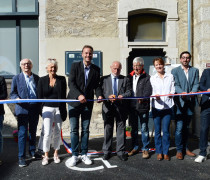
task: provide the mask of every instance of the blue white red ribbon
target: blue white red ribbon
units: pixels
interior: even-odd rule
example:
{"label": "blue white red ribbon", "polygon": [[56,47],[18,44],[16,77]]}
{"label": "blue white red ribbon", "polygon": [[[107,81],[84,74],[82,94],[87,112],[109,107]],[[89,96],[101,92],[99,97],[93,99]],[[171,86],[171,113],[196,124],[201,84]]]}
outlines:
{"label": "blue white red ribbon", "polygon": [[[65,103],[72,102],[79,102],[79,100],[71,99],[12,99],[8,100],[0,100],[0,104],[18,103],[30,103],[47,102],[67,102]],[[155,97],[164,96],[189,96],[205,94],[210,94],[210,92],[208,91],[199,91],[201,92],[185,93],[173,94],[169,94],[154,96],[149,96],[147,97],[143,96],[137,97],[115,98],[111,98],[101,99],[101,101],[117,99],[146,99]],[[86,101],[98,101],[98,99],[89,99]]]}

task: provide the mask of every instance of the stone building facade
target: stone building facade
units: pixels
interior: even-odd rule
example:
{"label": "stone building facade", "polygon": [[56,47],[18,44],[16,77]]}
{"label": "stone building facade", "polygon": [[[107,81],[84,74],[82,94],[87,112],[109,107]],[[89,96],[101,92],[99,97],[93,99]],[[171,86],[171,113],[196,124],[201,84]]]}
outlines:
{"label": "stone building facade", "polygon": [[[123,64],[122,74],[127,75],[129,68],[129,63],[134,55],[142,56],[140,52],[146,53],[142,55],[146,57],[148,52],[152,52],[155,57],[156,49],[160,50],[163,57],[172,64],[179,64],[179,54],[183,51],[188,50],[188,37],[191,39],[192,65],[200,69],[200,75],[205,67],[206,63],[210,62],[209,58],[210,56],[210,30],[210,0],[155,0],[79,0],[39,0],[39,75],[42,76],[46,74],[45,67],[46,59],[50,57],[58,59],[59,65],[58,74],[65,75],[65,51],[79,51],[85,44],[89,44],[93,46],[95,50],[102,51],[103,55],[102,61],[103,75],[111,73],[109,67],[112,61],[118,60]],[[163,24],[164,28],[163,35],[163,40],[129,41],[129,25],[131,18],[143,14],[163,17],[164,21]],[[103,121],[101,115],[101,104],[95,104],[91,124],[90,132],[93,134],[103,134]],[[189,4],[191,8],[191,36],[189,37],[188,30],[188,8]],[[64,134],[69,136],[69,123],[68,120],[64,123]],[[199,113],[197,113],[196,119],[196,125],[198,128],[199,120]],[[148,61],[148,66],[152,64]]]}

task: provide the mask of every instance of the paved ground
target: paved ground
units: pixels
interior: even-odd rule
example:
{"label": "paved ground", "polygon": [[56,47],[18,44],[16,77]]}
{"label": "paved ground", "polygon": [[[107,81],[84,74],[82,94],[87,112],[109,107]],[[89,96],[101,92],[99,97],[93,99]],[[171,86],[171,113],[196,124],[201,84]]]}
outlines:
{"label": "paved ground", "polygon": [[[155,153],[153,152],[150,153],[151,157],[147,160],[141,158],[141,153],[131,157],[125,162],[120,161],[117,156],[113,156],[105,166],[104,162],[99,158],[103,156],[96,156],[92,157],[94,164],[90,166],[87,166],[81,163],[77,165],[78,170],[69,169],[64,163],[69,159],[70,155],[66,152],[63,146],[61,147],[60,154],[62,162],[59,164],[55,164],[51,158],[50,165],[44,166],[41,165],[41,160],[32,161],[29,157],[26,162],[30,165],[21,169],[18,165],[17,150],[17,144],[13,138],[4,138],[4,152],[2,156],[3,164],[0,168],[0,179],[3,180],[37,180],[42,180],[49,179],[53,180],[86,179],[155,179],[167,180],[184,179],[190,180],[199,179],[210,179],[210,159],[201,164],[194,163],[194,158],[186,157],[185,155],[185,159],[181,161],[176,159],[175,156],[176,153],[173,140],[172,141],[170,151],[171,161],[157,161]],[[89,145],[89,149],[92,150],[101,151],[103,139],[102,137],[91,138]],[[198,153],[198,139],[191,139],[189,144],[193,151],[193,152]],[[129,138],[127,141],[128,148],[131,142]],[[117,167],[110,168],[106,167],[111,165],[112,166],[116,165]],[[91,170],[88,168],[93,168],[93,170],[86,172],[83,170]],[[150,147],[154,147],[154,143],[152,142]],[[101,168],[103,169],[93,171],[97,168]],[[69,138],[65,138],[66,141],[69,142]],[[115,146],[115,140],[114,143]]]}

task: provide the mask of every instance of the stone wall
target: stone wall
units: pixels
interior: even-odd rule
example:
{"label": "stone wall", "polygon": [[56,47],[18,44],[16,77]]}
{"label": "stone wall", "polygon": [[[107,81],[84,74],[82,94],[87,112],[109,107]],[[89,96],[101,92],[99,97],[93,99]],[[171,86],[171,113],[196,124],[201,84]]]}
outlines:
{"label": "stone wall", "polygon": [[46,18],[47,16],[46,27],[46,33],[47,37],[95,37],[93,38],[102,37],[117,37],[118,35],[117,4],[118,0],[79,0],[81,1],[75,0],[48,0],[47,3]]}
{"label": "stone wall", "polygon": [[[188,3],[187,5],[188,0],[178,0],[178,14],[179,18],[178,23],[177,36],[177,40],[178,54],[179,54],[184,51],[188,50],[188,13]],[[177,63],[179,63],[179,57],[177,60]]]}

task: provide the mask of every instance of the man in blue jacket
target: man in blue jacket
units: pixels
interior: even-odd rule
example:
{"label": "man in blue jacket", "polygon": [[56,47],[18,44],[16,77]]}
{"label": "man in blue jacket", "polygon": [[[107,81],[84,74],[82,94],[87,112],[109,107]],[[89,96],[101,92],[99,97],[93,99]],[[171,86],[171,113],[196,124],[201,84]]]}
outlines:
{"label": "man in blue jacket", "polygon": [[[15,106],[15,115],[17,116],[18,126],[18,147],[19,151],[18,155],[19,159],[19,166],[22,167],[27,166],[26,161],[25,163],[26,148],[26,144],[28,132],[28,128],[29,130],[29,153],[33,159],[35,158],[36,140],[36,132],[39,118],[40,110],[40,104],[38,103],[17,103]],[[33,68],[32,60],[28,59],[22,59],[20,62],[20,66],[22,70],[23,71],[19,74],[13,77],[11,88],[11,92],[10,95],[11,99],[37,99],[37,87],[39,79],[38,75],[32,73],[32,66]]]}
{"label": "man in blue jacket", "polygon": [[[201,113],[200,132],[200,151],[199,155],[195,160],[195,162],[201,163],[205,160],[206,160],[207,151],[206,150],[208,146],[208,135],[210,123],[210,94],[203,94],[201,100],[200,104],[201,106]],[[209,91],[210,93],[210,69],[205,69],[202,74],[200,81],[200,90],[203,91]]]}
{"label": "man in blue jacket", "polygon": [[[195,106],[198,104],[197,100],[197,96],[186,96],[182,95],[184,96],[175,96],[174,100],[176,107],[176,123],[175,138],[175,142],[177,150],[176,158],[180,160],[184,159],[183,158],[183,153],[187,155],[192,157],[196,156],[195,154],[190,151],[189,150],[187,146],[188,135],[188,131],[189,127],[194,111]],[[197,92],[199,88],[199,71],[198,69],[191,66],[189,64],[191,60],[191,55],[189,52],[185,51],[180,54],[180,60],[181,66],[178,67],[173,69],[171,73],[173,74],[175,81],[175,89],[176,93],[190,93]]]}

